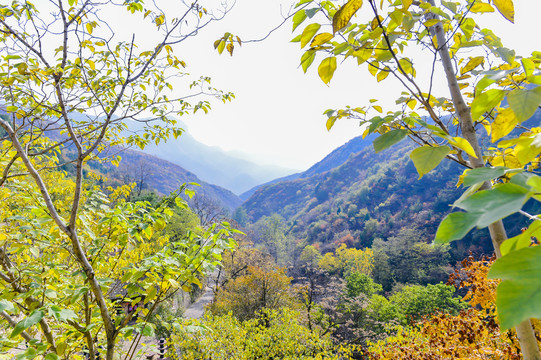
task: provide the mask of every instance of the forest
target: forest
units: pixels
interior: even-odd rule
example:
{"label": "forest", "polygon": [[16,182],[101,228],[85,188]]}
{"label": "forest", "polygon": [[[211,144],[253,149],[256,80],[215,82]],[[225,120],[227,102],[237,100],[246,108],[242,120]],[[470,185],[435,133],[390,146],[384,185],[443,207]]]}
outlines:
{"label": "forest", "polygon": [[[224,1],[216,9],[197,1],[172,9],[149,1],[97,2],[78,0],[44,2],[15,0],[0,7],[0,359],[84,360],[181,359],[541,359],[541,226],[541,178],[539,174],[541,150],[541,49],[525,57],[504,46],[494,30],[481,27],[478,19],[495,12],[506,22],[516,21],[513,0],[414,1],[410,0],[301,0],[292,5],[281,26],[292,26],[292,42],[300,46],[300,67],[304,73],[315,71],[325,85],[340,71],[368,72],[384,88],[394,79],[402,86],[402,95],[395,100],[401,111],[386,110],[375,100],[323,112],[329,132],[346,118],[359,123],[359,135],[305,171],[259,185],[239,196],[163,159],[141,152],[148,146],[183,137],[179,118],[212,111],[215,103],[229,104],[236,94],[215,87],[210,77],[190,78],[182,45],[228,14],[232,5]],[[232,58],[241,46],[251,46],[235,33],[227,32],[212,43],[216,52]],[[111,16],[130,18],[131,25],[150,34],[151,44],[136,41],[135,33],[123,40],[120,25],[107,20]],[[416,56],[432,57],[432,67],[419,66]],[[438,93],[432,83],[445,83],[446,93]]]}

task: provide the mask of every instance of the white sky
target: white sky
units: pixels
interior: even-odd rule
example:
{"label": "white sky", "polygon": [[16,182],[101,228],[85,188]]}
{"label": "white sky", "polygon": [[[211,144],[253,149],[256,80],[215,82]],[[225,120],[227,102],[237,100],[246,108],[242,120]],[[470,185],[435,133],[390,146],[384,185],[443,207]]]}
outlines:
{"label": "white sky", "polygon": [[[292,26],[290,20],[263,42],[247,44],[241,47],[236,46],[233,58],[225,52],[219,56],[212,43],[228,31],[240,36],[244,40],[260,38],[281,21],[281,2],[277,0],[237,0],[236,5],[224,20],[208,28],[186,45],[179,48],[176,55],[187,62],[187,71],[194,75],[206,75],[211,76],[215,87],[235,93],[237,99],[224,105],[216,101],[210,114],[183,118],[192,136],[204,144],[218,146],[227,151],[239,151],[249,155],[251,159],[260,163],[277,165],[300,170],[307,168],[350,139],[361,134],[358,126],[353,120],[342,120],[328,133],[325,127],[326,116],[322,112],[329,108],[341,108],[346,105],[363,106],[372,98],[382,99],[381,105],[391,106],[402,90],[399,84],[386,80],[379,85],[366,70],[366,64],[359,68],[349,65],[339,66],[330,85],[326,86],[317,76],[318,57],[306,75],[298,66],[302,52],[298,43],[290,43]],[[541,12],[541,0],[515,0],[515,25],[504,20],[499,13],[487,15],[482,25],[492,29],[501,37],[505,47],[516,49],[518,54],[528,55],[534,50],[541,50],[541,41],[535,29],[535,25]],[[290,3],[284,2],[282,10],[287,11]]]}

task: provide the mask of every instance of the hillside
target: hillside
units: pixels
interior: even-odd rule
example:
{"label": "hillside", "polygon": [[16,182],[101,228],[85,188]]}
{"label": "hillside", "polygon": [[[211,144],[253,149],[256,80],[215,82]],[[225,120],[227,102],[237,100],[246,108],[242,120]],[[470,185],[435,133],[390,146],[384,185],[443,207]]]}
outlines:
{"label": "hillside", "polygon": [[240,198],[245,201],[249,199],[257,190],[266,186],[280,182],[308,178],[335,168],[345,163],[348,159],[368,146],[371,146],[372,136],[370,136],[363,140],[362,137],[357,137],[352,139],[343,145],[339,147],[330,153],[323,159],[312,166],[307,170],[303,172],[297,173],[273,180],[264,184],[259,185],[240,195]]}
{"label": "hillside", "polygon": [[[448,204],[452,204],[462,193],[462,189],[456,189],[455,180],[461,171],[457,165],[450,161],[444,161],[434,170],[419,180],[417,172],[408,155],[413,146],[409,141],[405,141],[376,155],[370,145],[356,154],[352,154],[346,162],[331,170],[308,177],[275,183],[261,188],[242,205],[253,223],[264,217],[276,213],[284,217],[289,224],[289,233],[299,239],[304,239],[309,244],[319,244],[322,250],[334,248],[341,243],[361,248],[370,247],[376,238],[387,239],[398,234],[403,229],[408,228],[420,231],[427,239],[432,238],[441,220],[450,210]],[[457,259],[468,251],[489,252],[491,248],[488,233],[484,230],[474,230],[465,240],[453,243]],[[521,225],[516,221],[508,221],[510,234],[516,233]],[[473,246],[471,238],[476,238]]]}
{"label": "hillside", "polygon": [[141,184],[142,189],[155,190],[161,194],[167,194],[177,189],[184,183],[196,183],[201,186],[193,186],[197,193],[216,200],[229,210],[233,210],[241,204],[240,198],[228,190],[216,185],[210,184],[202,180],[193,173],[175,164],[157,157],[137,151],[131,150],[126,150],[121,152],[122,160],[118,168],[109,163],[101,163],[94,161],[89,164],[90,168],[108,177],[110,182],[135,182]]}

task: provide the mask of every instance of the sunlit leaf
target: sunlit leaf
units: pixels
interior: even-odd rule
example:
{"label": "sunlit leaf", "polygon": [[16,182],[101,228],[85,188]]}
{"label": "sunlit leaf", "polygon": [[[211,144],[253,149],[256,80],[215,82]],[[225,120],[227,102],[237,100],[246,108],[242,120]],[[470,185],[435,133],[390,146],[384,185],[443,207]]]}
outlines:
{"label": "sunlit leaf", "polygon": [[292,19],[293,25],[293,32],[307,17],[306,13],[304,9],[301,9],[294,15]]}
{"label": "sunlit leaf", "polygon": [[459,240],[466,236],[469,231],[475,227],[478,217],[477,215],[464,212],[453,212],[446,216],[439,225],[435,236],[434,243],[439,244],[448,243],[452,241]]}
{"label": "sunlit leaf", "polygon": [[471,12],[476,13],[494,12],[494,8],[489,4],[487,3],[475,2],[475,3],[470,9]]}
{"label": "sunlit leaf", "polygon": [[499,109],[497,116],[491,125],[491,141],[494,142],[509,134],[515,127],[519,122],[518,118],[516,116],[514,111],[510,108]]}
{"label": "sunlit leaf", "polygon": [[313,62],[315,58],[316,54],[315,50],[308,50],[302,55],[301,60],[301,65],[304,72],[305,74],[307,70]]}
{"label": "sunlit leaf", "polygon": [[320,77],[325,84],[329,84],[337,67],[336,57],[326,57],[320,64],[318,68],[318,73]]}
{"label": "sunlit leaf", "polygon": [[300,40],[301,44],[301,48],[303,48],[308,44],[309,44],[312,39],[316,33],[317,33],[321,26],[321,25],[317,23],[315,23],[308,25],[303,31]]}
{"label": "sunlit leaf", "polygon": [[493,4],[504,17],[512,23],[514,23],[514,8],[513,1],[511,0],[493,0]]}
{"label": "sunlit leaf", "polygon": [[414,164],[419,174],[419,178],[426,174],[432,170],[450,153],[451,149],[447,146],[430,146],[426,145],[415,149],[411,152],[410,157]]}
{"label": "sunlit leaf", "polygon": [[317,35],[313,38],[313,39],[310,45],[310,47],[316,47],[318,46],[326,43],[334,37],[334,35],[329,33],[322,33]]}
{"label": "sunlit leaf", "polygon": [[333,33],[336,33],[347,25],[353,16],[362,6],[363,0],[350,0],[338,10],[333,17],[332,26],[333,24]]}
{"label": "sunlit leaf", "polygon": [[461,69],[461,74],[464,74],[474,69],[481,64],[483,64],[485,60],[485,57],[483,56],[477,56],[479,57],[474,57],[470,59],[466,65]]}
{"label": "sunlit leaf", "polygon": [[511,108],[515,114],[519,122],[522,122],[529,119],[536,112],[539,107],[541,103],[541,86],[530,90],[528,89],[517,89],[512,91],[508,94],[507,99]]}
{"label": "sunlit leaf", "polygon": [[505,91],[498,89],[491,89],[475,97],[471,104],[471,110],[472,120],[477,121],[485,113],[489,111],[495,107],[499,106],[505,95]]}

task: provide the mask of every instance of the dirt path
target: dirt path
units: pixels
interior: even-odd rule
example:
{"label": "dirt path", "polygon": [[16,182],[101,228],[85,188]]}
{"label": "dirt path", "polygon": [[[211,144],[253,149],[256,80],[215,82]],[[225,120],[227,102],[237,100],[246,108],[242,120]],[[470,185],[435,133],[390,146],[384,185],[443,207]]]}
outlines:
{"label": "dirt path", "polygon": [[214,295],[214,291],[212,287],[207,285],[204,293],[197,301],[192,304],[184,311],[183,318],[188,319],[196,319],[200,318],[204,315],[205,307],[212,302]]}

